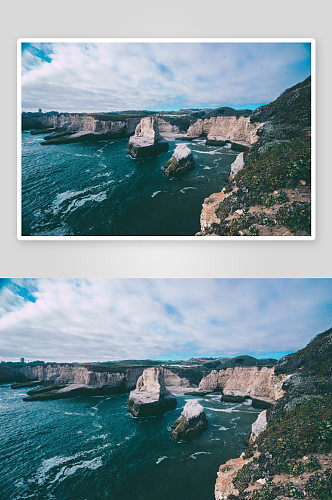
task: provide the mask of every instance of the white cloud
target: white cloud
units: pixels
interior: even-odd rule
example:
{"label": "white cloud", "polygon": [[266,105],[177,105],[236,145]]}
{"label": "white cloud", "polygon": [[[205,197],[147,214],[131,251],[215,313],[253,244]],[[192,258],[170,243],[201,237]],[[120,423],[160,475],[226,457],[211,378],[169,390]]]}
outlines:
{"label": "white cloud", "polygon": [[[2,353],[3,358],[12,359],[23,356],[29,359],[43,359],[47,361],[89,361],[141,358],[182,357],[186,352],[188,356],[252,353],[260,354],[296,350],[303,347],[316,334],[331,326],[331,306],[332,280],[266,280],[180,279],[146,280],[136,279],[54,280],[38,279],[34,280],[14,280],[12,284],[3,287],[0,292],[2,315],[0,322]],[[22,285],[35,297],[35,302],[23,299],[17,294]]]}
{"label": "white cloud", "polygon": [[[23,52],[23,70],[22,83],[23,109],[36,109],[42,105],[44,109],[87,112],[132,109],[150,109],[167,105],[178,107],[201,107],[208,104],[214,106],[229,104],[239,105],[272,101],[286,88],[306,78],[310,73],[307,49],[301,44],[279,44],[167,43],[57,43],[49,44],[34,44],[33,50],[28,46]],[[48,61],[42,61],[41,54],[44,49],[47,53]]]}

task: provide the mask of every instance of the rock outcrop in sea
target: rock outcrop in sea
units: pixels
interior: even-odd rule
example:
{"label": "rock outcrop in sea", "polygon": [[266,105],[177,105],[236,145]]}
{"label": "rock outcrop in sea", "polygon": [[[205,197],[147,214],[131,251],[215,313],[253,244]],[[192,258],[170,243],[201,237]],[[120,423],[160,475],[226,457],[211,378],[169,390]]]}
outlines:
{"label": "rock outcrop in sea", "polygon": [[176,147],[171,159],[168,160],[164,166],[165,170],[165,176],[168,178],[176,178],[181,177],[190,171],[195,168],[195,162],[190,149],[185,144],[181,144]]}
{"label": "rock outcrop in sea", "polygon": [[166,389],[164,378],[163,369],[158,367],[146,368],[137,382],[136,389],[130,393],[126,410],[136,417],[154,416],[166,413],[167,411],[175,409],[177,404],[176,397],[171,392]]}
{"label": "rock outcrop in sea", "polygon": [[141,119],[135,130],[135,135],[130,137],[127,152],[134,158],[147,158],[160,155],[162,153],[167,151],[169,147],[168,141],[159,134],[158,119],[154,117],[146,117]]}
{"label": "rock outcrop in sea", "polygon": [[175,441],[188,440],[200,434],[205,431],[208,427],[208,421],[205,414],[203,406],[199,404],[198,400],[189,400],[186,404],[179,418],[175,420],[171,427],[173,429],[172,436]]}

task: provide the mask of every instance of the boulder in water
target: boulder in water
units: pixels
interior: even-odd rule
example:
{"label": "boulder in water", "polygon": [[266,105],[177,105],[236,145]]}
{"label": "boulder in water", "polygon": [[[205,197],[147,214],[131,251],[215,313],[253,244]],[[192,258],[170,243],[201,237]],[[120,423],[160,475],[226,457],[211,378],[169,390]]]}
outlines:
{"label": "boulder in water", "polygon": [[168,160],[164,167],[165,169],[165,175],[168,179],[173,177],[177,178],[182,176],[194,168],[195,164],[191,151],[185,144],[179,144],[176,148],[170,160]]}
{"label": "boulder in water", "polygon": [[197,400],[189,400],[186,404],[179,418],[172,424],[171,428],[173,429],[172,436],[175,441],[184,440],[188,440],[196,436],[205,431],[208,427],[208,421],[205,414],[203,406],[199,404]]}

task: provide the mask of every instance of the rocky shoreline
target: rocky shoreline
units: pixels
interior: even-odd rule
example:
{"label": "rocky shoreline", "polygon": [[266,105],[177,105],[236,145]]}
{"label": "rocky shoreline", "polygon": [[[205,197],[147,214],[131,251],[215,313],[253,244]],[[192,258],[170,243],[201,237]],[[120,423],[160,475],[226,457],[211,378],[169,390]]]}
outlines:
{"label": "rocky shoreline", "polygon": [[201,229],[195,236],[308,236],[312,234],[311,221],[311,77],[287,90],[273,102],[254,110],[248,119],[252,125],[258,126],[247,150],[235,160],[227,177],[227,184],[220,193],[214,193],[204,200],[200,217]]}
{"label": "rocky shoreline", "polygon": [[331,379],[332,355],[332,328],[316,337],[302,350],[286,356],[277,362],[275,369],[276,375],[288,375],[283,385],[284,395],[276,401],[270,409],[261,413],[253,425],[248,441],[248,447],[241,457],[232,459],[220,466],[215,487],[215,500],[264,500],[284,498],[326,500],[331,499],[332,483],[332,384]]}

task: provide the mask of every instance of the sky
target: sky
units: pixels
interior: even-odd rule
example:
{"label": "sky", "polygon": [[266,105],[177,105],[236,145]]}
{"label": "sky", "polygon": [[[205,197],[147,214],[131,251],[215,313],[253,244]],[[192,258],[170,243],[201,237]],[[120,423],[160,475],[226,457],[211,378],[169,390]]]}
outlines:
{"label": "sky", "polygon": [[58,42],[45,43],[25,42],[21,44],[22,80],[22,110],[36,112],[41,109],[45,112],[53,110],[61,112],[105,112],[127,110],[167,111],[188,108],[213,108],[223,106],[252,109],[274,100],[286,89],[302,81],[311,74],[310,43],[245,43],[205,42],[157,43],[145,42],[84,43]]}
{"label": "sky", "polygon": [[60,362],[98,362],[131,359],[143,359],[176,360],[202,356],[207,357],[232,356],[247,354],[260,358],[271,357],[278,359],[284,355],[302,348],[316,335],[332,327],[332,279],[200,279],[0,279],[0,359],[4,361],[18,361],[22,357],[29,361],[38,360]]}

